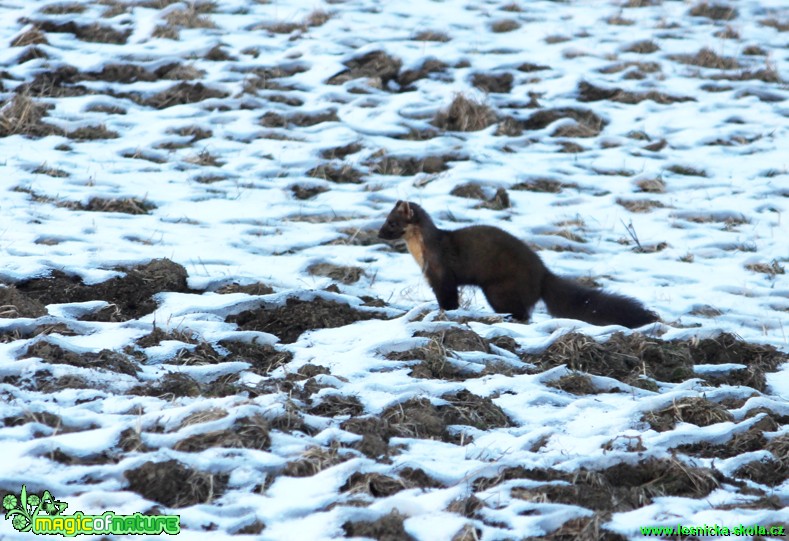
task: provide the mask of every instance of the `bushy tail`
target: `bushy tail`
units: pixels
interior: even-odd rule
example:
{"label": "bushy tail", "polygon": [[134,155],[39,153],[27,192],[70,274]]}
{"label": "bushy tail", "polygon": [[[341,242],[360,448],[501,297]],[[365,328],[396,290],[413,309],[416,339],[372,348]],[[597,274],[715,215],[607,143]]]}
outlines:
{"label": "bushy tail", "polygon": [[549,272],[544,278],[542,290],[542,297],[551,315],[555,317],[578,319],[596,325],[605,325],[616,324],[631,328],[639,327],[659,320],[657,314],[647,309],[638,301],[629,297],[610,293],[586,287],[571,280],[559,277]]}

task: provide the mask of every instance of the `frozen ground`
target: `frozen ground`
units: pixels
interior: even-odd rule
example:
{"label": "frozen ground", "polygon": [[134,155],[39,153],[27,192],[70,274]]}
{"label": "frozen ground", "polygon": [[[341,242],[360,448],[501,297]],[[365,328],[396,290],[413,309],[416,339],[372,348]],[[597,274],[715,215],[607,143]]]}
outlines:
{"label": "frozen ground", "polygon": [[[783,0],[714,3],[655,0],[548,2],[275,1],[171,2],[167,0],[5,1],[0,4],[0,174],[2,317],[0,328],[0,492],[47,491],[85,513],[175,512],[182,516],[182,539],[250,534],[263,539],[329,539],[349,536],[396,539],[638,539],[640,525],[789,523],[789,303],[787,209],[789,198],[789,12]],[[554,271],[638,298],[661,315],[663,322],[634,334],[550,318],[541,305],[528,325],[494,315],[478,292],[464,291],[464,310],[441,315],[416,265],[403,248],[378,242],[374,234],[397,199],[417,201],[446,229],[473,223],[495,224],[527,240]],[[0,537],[15,537],[9,521],[1,524]]]}

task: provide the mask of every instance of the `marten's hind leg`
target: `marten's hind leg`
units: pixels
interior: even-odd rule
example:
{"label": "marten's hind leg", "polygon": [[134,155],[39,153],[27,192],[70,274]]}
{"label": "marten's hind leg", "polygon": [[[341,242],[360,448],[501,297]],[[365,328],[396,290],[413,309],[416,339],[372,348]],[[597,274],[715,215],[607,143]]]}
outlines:
{"label": "marten's hind leg", "polygon": [[530,304],[525,303],[517,284],[509,282],[505,282],[486,286],[482,288],[487,300],[495,312],[512,314],[516,319],[528,321],[530,317],[533,306],[536,300]]}

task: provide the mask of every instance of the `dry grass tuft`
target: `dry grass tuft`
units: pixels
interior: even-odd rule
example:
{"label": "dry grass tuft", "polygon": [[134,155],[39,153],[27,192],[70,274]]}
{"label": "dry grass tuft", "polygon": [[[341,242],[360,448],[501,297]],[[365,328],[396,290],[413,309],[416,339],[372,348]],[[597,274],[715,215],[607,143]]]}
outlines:
{"label": "dry grass tuft", "polygon": [[757,45],[747,45],[742,50],[742,54],[748,56],[765,56],[769,53],[765,49]]}
{"label": "dry grass tuft", "polygon": [[329,191],[329,188],[321,185],[298,183],[290,186],[290,189],[293,195],[296,199],[303,200],[311,199],[322,193]]}
{"label": "dry grass tuft", "polygon": [[617,198],[616,203],[622,206],[632,213],[645,213],[650,212],[655,208],[663,208],[666,206],[661,202],[656,200],[644,199],[629,199]]}
{"label": "dry grass tuft", "polygon": [[518,29],[522,26],[519,22],[513,19],[500,19],[490,23],[490,28],[492,32],[497,33],[501,33],[510,32]]}
{"label": "dry grass tuft", "polygon": [[67,178],[71,175],[69,173],[63,170],[53,167],[49,166],[45,163],[44,163],[31,171],[34,174],[42,174],[56,178]]}
{"label": "dry grass tuft", "polygon": [[[259,415],[249,418],[245,417],[236,420],[230,428],[192,435],[180,441],[172,448],[177,451],[190,452],[198,452],[215,447],[239,449],[243,448],[263,450],[268,449],[270,442],[268,421]],[[213,419],[209,418],[199,422],[203,422]]]}
{"label": "dry grass tuft", "polygon": [[260,308],[246,311],[236,315],[231,315],[226,318],[227,322],[235,323],[243,330],[251,330],[268,332],[276,335],[280,338],[281,342],[286,344],[295,342],[302,333],[308,330],[340,327],[357,321],[385,317],[379,313],[367,311],[358,311],[346,304],[326,300],[319,298],[309,301],[304,301],[289,297],[284,305],[276,308],[264,306]]}
{"label": "dry grass tuft", "polygon": [[[726,72],[714,75],[709,78],[716,80],[746,81],[755,80],[771,83],[782,83],[783,81],[777,69],[769,63],[766,67],[753,70],[748,69],[737,72]],[[721,91],[730,90],[724,86]]]}
{"label": "dry grass tuft", "polygon": [[65,2],[63,3],[49,4],[40,9],[40,12],[47,15],[76,14],[83,13],[86,9],[85,5],[75,2]]}
{"label": "dry grass tuft", "polygon": [[650,40],[641,40],[628,45],[621,50],[624,52],[630,52],[640,54],[649,54],[660,50],[660,48],[654,41]]}
{"label": "dry grass tuft", "polygon": [[577,137],[582,138],[598,136],[609,122],[589,109],[569,108],[543,109],[535,112],[522,122],[524,129],[531,130],[543,129],[558,120],[569,118],[575,121],[574,123],[561,125],[552,132],[552,137]]}
{"label": "dry grass tuft", "polygon": [[[696,498],[704,497],[720,486],[722,476],[713,470],[688,466],[675,459],[647,459],[635,464],[620,463],[600,471],[581,470],[570,474],[548,471],[545,478],[536,480],[546,481],[558,478],[565,482],[526,487],[516,487],[510,490],[513,497],[531,502],[568,504],[576,505],[605,514],[633,510],[648,504],[658,497],[673,496]],[[572,539],[623,539],[620,537],[608,537],[595,530],[593,538],[571,529]],[[515,472],[519,478],[534,478],[534,471]],[[566,537],[555,537],[552,539],[563,539]]]}
{"label": "dry grass tuft", "polygon": [[635,8],[648,7],[662,5],[663,0],[626,0],[622,7],[627,8]]}
{"label": "dry grass tuft", "polygon": [[313,447],[305,451],[300,458],[286,464],[282,474],[293,477],[310,477],[317,474],[326,469],[350,459],[352,456],[348,454],[339,454],[340,446],[334,442],[328,447]]}
{"label": "dry grass tuft", "polygon": [[156,38],[164,39],[177,40],[180,38],[180,34],[179,30],[176,26],[168,25],[157,25],[152,32],[151,37]]}
{"label": "dry grass tuft", "polygon": [[641,420],[647,423],[656,431],[663,432],[673,429],[678,422],[684,422],[703,427],[723,422],[733,422],[734,418],[731,413],[719,404],[700,397],[689,397],[675,401],[670,406],[654,411],[645,412]]}
{"label": "dry grass tuft", "polygon": [[364,406],[360,401],[358,397],[354,395],[330,394],[322,397],[320,403],[310,409],[309,414],[326,417],[349,416],[353,417],[364,414]]}
{"label": "dry grass tuft", "polygon": [[87,42],[96,43],[125,44],[132,31],[127,28],[122,30],[118,30],[112,26],[99,24],[100,23],[80,24],[73,21],[59,22],[51,20],[45,20],[33,21],[22,19],[26,22],[31,22],[43,32],[58,33],[70,33],[75,35],[77,39]]}
{"label": "dry grass tuft", "polygon": [[169,460],[162,462],[148,462],[137,468],[127,470],[124,475],[129,484],[128,489],[139,494],[145,498],[162,504],[168,507],[180,508],[212,501],[224,491],[227,485],[227,475],[216,475],[201,471],[195,470],[175,460]]}
{"label": "dry grass tuft", "polygon": [[113,212],[137,215],[146,214],[155,209],[156,205],[144,199],[132,198],[118,198],[112,199],[97,197],[93,197],[88,201],[87,205],[79,205],[75,208],[79,210],[102,212]]}
{"label": "dry grass tuft", "polygon": [[619,11],[617,14],[607,18],[606,21],[607,24],[617,26],[631,26],[635,24],[635,20],[626,18]]}
{"label": "dry grass tuft", "polygon": [[98,140],[109,139],[114,139],[119,137],[118,132],[109,129],[103,124],[90,126],[85,126],[72,131],[67,134],[68,138],[80,141]]}
{"label": "dry grass tuft", "polygon": [[605,529],[602,525],[606,522],[606,518],[600,513],[596,513],[589,517],[583,517],[569,520],[547,535],[533,538],[537,541],[626,541],[625,537]]}
{"label": "dry grass tuft", "polygon": [[368,473],[354,472],[347,480],[345,484],[340,488],[340,492],[348,492],[352,494],[365,494],[374,497],[386,497],[410,487],[403,480],[397,479],[384,475],[376,473]]}
{"label": "dry grass tuft", "polygon": [[760,25],[776,29],[779,32],[784,32],[789,31],[789,17],[782,20],[773,17],[760,20],[759,23]]}
{"label": "dry grass tuft", "polygon": [[219,159],[219,157],[213,154],[208,149],[203,149],[197,154],[186,157],[184,161],[200,166],[222,167],[225,163]]}
{"label": "dry grass tuft", "polygon": [[501,73],[476,73],[472,75],[471,84],[475,87],[487,93],[508,93],[512,90],[514,78],[511,73],[505,72]]}
{"label": "dry grass tuft", "polygon": [[314,178],[322,179],[341,184],[358,184],[362,183],[363,173],[349,164],[345,163],[338,165],[331,163],[317,166],[307,171],[307,175]]}
{"label": "dry grass tuft", "polygon": [[729,70],[739,68],[740,64],[735,58],[718,55],[716,52],[706,47],[701,49],[696,54],[683,54],[669,55],[668,58],[684,64],[713,69]]}
{"label": "dry grass tuft", "polygon": [[204,410],[194,412],[183,419],[178,428],[183,428],[191,425],[209,422],[227,417],[229,414],[227,410],[217,407],[211,407]]}
{"label": "dry grass tuft", "polygon": [[414,41],[439,42],[447,42],[452,39],[446,33],[441,31],[427,30],[417,32],[410,38]]}
{"label": "dry grass tuft", "polygon": [[465,389],[456,393],[446,394],[440,398],[449,401],[449,405],[438,406],[437,410],[442,416],[444,422],[448,425],[458,425],[471,426],[483,430],[495,428],[512,426],[511,422],[503,410],[488,397],[480,397]]}
{"label": "dry grass tuft", "polygon": [[450,192],[450,195],[470,199],[484,200],[486,197],[482,186],[476,183],[466,183],[455,186]]}
{"label": "dry grass tuft", "polygon": [[62,135],[64,131],[57,127],[43,122],[48,106],[37,103],[28,95],[17,93],[0,108],[0,138],[12,135],[24,135],[32,137],[43,137],[49,135]]}
{"label": "dry grass tuft", "polygon": [[198,3],[188,3],[186,7],[168,12],[165,16],[165,20],[168,25],[179,28],[187,28],[192,29],[201,28],[205,28],[209,29],[216,28],[216,24],[207,16],[203,14],[206,12],[204,4]]}
{"label": "dry grass tuft", "polygon": [[497,118],[495,113],[487,104],[467,97],[460,93],[455,95],[454,99],[447,109],[442,110],[437,113],[432,120],[432,124],[437,127],[449,131],[458,131],[463,132],[478,131],[487,128],[496,122]]}
{"label": "dry grass tuft", "polygon": [[668,171],[680,175],[684,176],[688,176],[707,177],[706,171],[689,166],[677,164],[669,166],[665,169]]}
{"label": "dry grass tuft", "polygon": [[576,395],[583,395],[596,394],[600,392],[595,386],[588,375],[577,372],[563,376],[559,379],[547,383],[548,386]]}
{"label": "dry grass tuft", "polygon": [[307,272],[312,275],[328,277],[344,284],[349,284],[357,282],[361,278],[364,273],[363,269],[359,267],[349,266],[344,266],[327,263],[315,263],[306,268]]}
{"label": "dry grass tuft", "polygon": [[315,9],[305,17],[304,24],[309,27],[317,27],[321,26],[327,22],[331,19],[332,15],[331,13],[322,9]]}
{"label": "dry grass tuft", "polygon": [[665,181],[660,178],[651,178],[647,179],[638,180],[636,183],[637,188],[642,192],[649,193],[665,193],[666,189],[666,185]]}
{"label": "dry grass tuft", "polygon": [[362,78],[367,79],[369,84],[377,88],[385,88],[389,82],[397,79],[402,65],[402,59],[390,55],[383,51],[373,51],[353,58],[345,62],[346,69],[329,78],[326,83],[332,85],[341,85],[351,80]]}
{"label": "dry grass tuft", "polygon": [[449,168],[448,163],[451,161],[458,161],[468,159],[464,156],[448,154],[444,155],[429,155],[421,157],[401,156],[386,155],[383,151],[375,154],[371,160],[365,163],[370,167],[370,173],[375,173],[383,175],[412,176],[420,173],[435,174],[445,171]]}
{"label": "dry grass tuft", "polygon": [[13,47],[24,47],[30,45],[48,44],[48,41],[44,33],[42,33],[38,27],[34,26],[32,28],[19,34],[11,41],[10,46]]}
{"label": "dry grass tuft", "polygon": [[143,104],[158,109],[163,109],[178,105],[194,103],[205,100],[217,98],[224,98],[229,95],[224,91],[208,87],[199,82],[195,83],[183,82],[179,82],[171,87],[155,94],[145,99],[138,100]]}
{"label": "dry grass tuft", "polygon": [[705,1],[696,5],[689,10],[689,14],[692,16],[704,17],[714,20],[732,20],[738,17],[738,11],[736,8],[726,5],[712,3],[712,4]]}
{"label": "dry grass tuft", "polygon": [[625,383],[639,387],[656,389],[655,383],[642,377],[653,377],[659,381],[678,382],[693,377],[693,359],[687,343],[677,342],[666,342],[637,335],[627,336],[617,332],[606,342],[600,343],[587,336],[573,333],[569,333],[558,339],[542,353],[522,356],[524,361],[537,365],[539,372],[558,366],[567,365],[568,369],[614,378]]}
{"label": "dry grass tuft", "polygon": [[407,517],[396,509],[385,515],[373,521],[347,521],[342,526],[346,537],[379,539],[380,540],[403,541],[415,539],[407,533],[403,525],[404,521]]}
{"label": "dry grass tuft", "polygon": [[[654,90],[643,92],[628,91],[617,87],[605,88],[594,85],[585,81],[580,81],[578,85],[578,100],[584,102],[591,102],[603,100],[608,100],[628,104],[636,104],[646,100],[651,100],[660,104],[669,104],[678,102],[695,101],[693,97],[681,96],[676,96]],[[658,63],[624,63],[605,68],[600,71],[604,72],[627,68],[629,64],[638,66],[637,71],[627,73],[644,73],[652,69],[661,69]]]}
{"label": "dry grass tuft", "polygon": [[773,260],[770,264],[762,263],[758,263],[748,264],[744,267],[751,271],[769,275],[770,277],[774,277],[779,274],[785,274],[785,268],[779,264],[777,260]]}
{"label": "dry grass tuft", "polygon": [[564,183],[558,180],[550,178],[538,177],[539,178],[530,179],[516,184],[511,187],[512,190],[519,191],[529,191],[539,193],[560,193],[566,188],[570,189],[579,187],[577,185],[569,183]]}

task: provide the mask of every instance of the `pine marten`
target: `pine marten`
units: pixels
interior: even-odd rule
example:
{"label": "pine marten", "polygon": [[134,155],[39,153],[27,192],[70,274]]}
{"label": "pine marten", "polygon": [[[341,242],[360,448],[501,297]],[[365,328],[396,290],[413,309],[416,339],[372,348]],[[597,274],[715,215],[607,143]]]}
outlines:
{"label": "pine marten", "polygon": [[501,229],[490,226],[472,226],[454,230],[443,230],[438,228],[424,209],[415,203],[398,201],[378,233],[380,239],[391,240],[404,238],[408,249],[423,272],[436,296],[440,308],[447,310],[459,308],[458,285],[475,285],[480,287],[489,303],[496,312],[510,314],[517,319],[528,321],[534,306],[540,298],[544,301],[550,314],[555,317],[576,319],[597,325],[617,324],[633,329],[659,320],[657,314],[647,309],[635,299],[586,287],[568,279],[562,278],[549,271],[538,255],[522,241]]}

